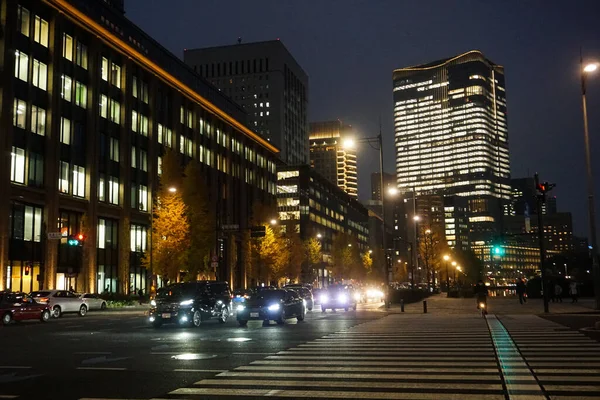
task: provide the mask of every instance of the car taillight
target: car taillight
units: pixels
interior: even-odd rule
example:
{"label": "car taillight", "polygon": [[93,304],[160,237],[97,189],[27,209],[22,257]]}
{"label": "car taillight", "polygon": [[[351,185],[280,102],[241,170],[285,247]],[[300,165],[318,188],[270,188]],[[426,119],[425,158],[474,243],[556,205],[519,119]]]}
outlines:
{"label": "car taillight", "polygon": [[39,302],[45,303],[49,303],[49,298],[41,298],[40,297]]}

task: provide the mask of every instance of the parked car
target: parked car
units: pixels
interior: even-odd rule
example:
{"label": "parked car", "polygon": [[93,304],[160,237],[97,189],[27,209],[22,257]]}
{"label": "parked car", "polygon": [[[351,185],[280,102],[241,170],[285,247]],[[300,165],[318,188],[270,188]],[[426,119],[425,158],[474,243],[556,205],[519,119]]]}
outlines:
{"label": "parked car", "polygon": [[107,304],[105,300],[99,297],[99,295],[90,293],[85,293],[80,296],[88,307],[88,310],[105,310],[107,306]]}
{"label": "parked car", "polygon": [[30,297],[23,293],[15,292],[0,292],[0,317],[1,315],[3,325],[8,325],[13,321],[18,321],[38,319],[46,323],[51,317],[51,312],[49,307],[45,304],[40,304],[36,302]]}
{"label": "parked car", "polygon": [[226,323],[231,313],[231,293],[227,282],[211,281],[197,281],[193,282],[179,283],[157,290],[156,298],[151,301],[151,308],[149,314],[149,321],[157,328],[166,323],[190,324],[195,327],[200,326],[203,321],[215,318],[221,323]]}
{"label": "parked car", "polygon": [[288,289],[296,291],[305,301],[305,307],[306,305],[307,310],[312,311],[312,310],[314,306],[314,300],[312,291],[307,287],[302,285],[296,284],[298,285],[287,285],[283,288]]}
{"label": "parked car", "polygon": [[60,317],[65,313],[76,313],[80,316],[85,316],[88,310],[88,306],[81,297],[74,293],[66,290],[45,290],[43,291],[36,291],[31,293],[30,295],[36,302],[48,305],[52,312],[52,316],[56,318]]}
{"label": "parked car", "polygon": [[328,289],[320,294],[321,309],[324,313],[328,307],[330,309],[334,312],[338,309],[344,309],[346,312],[350,309],[357,310],[357,302],[351,286],[347,285],[332,285],[327,288]]}
{"label": "parked car", "polygon": [[237,319],[240,326],[246,326],[249,320],[262,320],[264,324],[268,324],[273,319],[280,325],[284,324],[286,319],[295,318],[299,321],[304,321],[306,310],[303,300],[297,292],[293,290],[277,289],[275,290],[264,290],[250,297],[245,303],[237,306]]}

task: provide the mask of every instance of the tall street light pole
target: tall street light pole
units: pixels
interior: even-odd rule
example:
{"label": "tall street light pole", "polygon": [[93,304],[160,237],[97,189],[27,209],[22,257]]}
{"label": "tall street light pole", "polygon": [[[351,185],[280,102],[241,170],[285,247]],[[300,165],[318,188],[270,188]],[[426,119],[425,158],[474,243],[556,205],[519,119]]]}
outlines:
{"label": "tall street light pole", "polygon": [[587,106],[586,95],[586,75],[592,73],[598,69],[598,63],[590,64],[584,66],[582,54],[580,54],[581,83],[582,97],[582,104],[584,128],[585,155],[586,159],[587,184],[588,200],[589,225],[594,286],[595,300],[595,308],[600,310],[600,267],[598,258],[596,229],[596,221],[593,186],[593,178],[591,158],[590,142],[588,126]]}
{"label": "tall street light pole", "polygon": [[450,258],[450,256],[448,255],[444,255],[443,259],[445,260],[446,274],[447,295],[448,298],[450,295],[450,291],[449,274],[448,265]]}

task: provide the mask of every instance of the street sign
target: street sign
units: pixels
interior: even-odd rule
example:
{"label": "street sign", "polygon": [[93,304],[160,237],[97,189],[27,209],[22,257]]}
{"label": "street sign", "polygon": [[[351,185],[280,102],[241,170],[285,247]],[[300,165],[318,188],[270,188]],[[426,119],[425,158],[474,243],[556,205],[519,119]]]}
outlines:
{"label": "street sign", "polygon": [[62,233],[60,232],[48,232],[47,235],[47,239],[50,240],[60,240],[62,237]]}
{"label": "street sign", "polygon": [[213,255],[211,259],[212,262],[217,262],[219,261],[219,257],[217,255]]}
{"label": "street sign", "polygon": [[211,262],[211,267],[214,269],[218,268],[218,262]]}

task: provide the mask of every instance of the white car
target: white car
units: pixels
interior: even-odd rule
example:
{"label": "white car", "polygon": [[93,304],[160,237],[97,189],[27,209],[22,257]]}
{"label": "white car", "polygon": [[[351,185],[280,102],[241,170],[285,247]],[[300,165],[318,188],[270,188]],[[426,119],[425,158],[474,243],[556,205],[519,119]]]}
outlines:
{"label": "white car", "polygon": [[33,292],[29,295],[37,302],[43,304],[48,304],[52,312],[53,317],[57,318],[61,317],[64,313],[76,313],[80,316],[86,316],[89,307],[80,296],[74,293],[66,290],[43,290]]}
{"label": "white car", "polygon": [[105,300],[99,297],[99,295],[90,293],[83,293],[80,297],[83,299],[84,303],[88,306],[88,310],[105,310],[107,306],[107,304]]}

